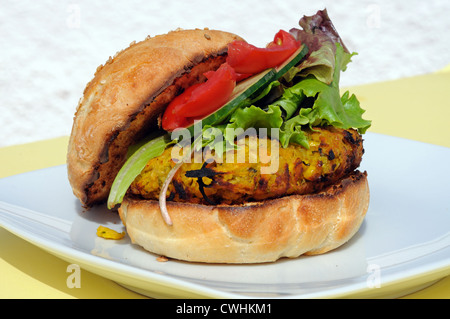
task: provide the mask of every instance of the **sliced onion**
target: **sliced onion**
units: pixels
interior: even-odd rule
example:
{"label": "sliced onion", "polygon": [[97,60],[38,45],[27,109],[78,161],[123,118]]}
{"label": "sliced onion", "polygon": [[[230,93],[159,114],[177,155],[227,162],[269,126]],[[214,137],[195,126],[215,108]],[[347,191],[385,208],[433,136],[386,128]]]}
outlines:
{"label": "sliced onion", "polygon": [[183,163],[189,159],[190,159],[195,150],[195,147],[200,140],[201,142],[201,135],[197,139],[191,146],[191,151],[173,167],[167,176],[165,180],[162,188],[159,195],[159,204],[161,213],[163,218],[167,225],[171,226],[173,224],[167,209],[166,202],[166,194],[169,186],[174,176]]}
{"label": "sliced onion", "polygon": [[159,204],[161,213],[163,218],[167,225],[171,226],[172,225],[172,221],[168,212],[166,205],[166,195],[168,187],[170,184],[174,176],[183,163],[183,161],[179,161],[171,170],[165,180],[162,188],[159,195]]}

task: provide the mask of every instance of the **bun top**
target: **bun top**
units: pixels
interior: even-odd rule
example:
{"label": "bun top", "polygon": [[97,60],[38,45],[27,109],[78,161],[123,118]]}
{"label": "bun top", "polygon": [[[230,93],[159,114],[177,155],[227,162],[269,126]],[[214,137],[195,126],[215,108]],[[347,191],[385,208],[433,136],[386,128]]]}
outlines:
{"label": "bun top", "polygon": [[76,111],[68,148],[67,161],[68,177],[74,193],[85,207],[106,201],[112,183],[118,171],[125,161],[128,147],[156,128],[157,118],[173,98],[189,85],[206,80],[202,73],[218,68],[224,62],[228,44],[234,40],[243,40],[236,35],[227,32],[205,29],[177,30],[136,43],[134,43],[98,68],[92,81],[88,83]]}

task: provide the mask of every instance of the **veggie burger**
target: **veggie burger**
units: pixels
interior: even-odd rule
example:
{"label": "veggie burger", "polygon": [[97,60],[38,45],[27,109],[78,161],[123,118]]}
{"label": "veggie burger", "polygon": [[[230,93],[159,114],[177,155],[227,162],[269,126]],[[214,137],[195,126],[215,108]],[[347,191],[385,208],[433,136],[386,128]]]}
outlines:
{"label": "veggie burger", "polygon": [[210,29],[178,30],[133,43],[98,68],[92,81],[88,83],[75,114],[67,158],[68,177],[75,195],[86,209],[105,202],[110,210],[117,211],[132,242],[153,253],[180,260],[213,263],[250,263],[271,262],[283,257],[321,254],[341,246],[358,231],[369,205],[369,192],[367,173],[358,170],[364,152],[362,136],[372,123],[362,117],[364,112],[355,96],[348,93],[340,94],[339,78],[355,53],[350,53],[336,31],[326,11],[322,10],[311,16],[305,16],[299,20],[300,28],[277,32],[272,40],[264,49],[250,44],[235,34]]}

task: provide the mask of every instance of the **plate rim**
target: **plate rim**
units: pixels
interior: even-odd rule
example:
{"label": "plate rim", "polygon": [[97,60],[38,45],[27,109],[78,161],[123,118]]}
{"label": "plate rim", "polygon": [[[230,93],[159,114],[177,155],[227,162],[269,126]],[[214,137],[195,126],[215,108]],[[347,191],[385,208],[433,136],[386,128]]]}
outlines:
{"label": "plate rim", "polygon": [[[256,296],[248,296],[244,294],[229,292],[206,286],[199,283],[188,281],[162,274],[146,270],[137,266],[123,263],[118,260],[111,260],[91,254],[87,251],[67,246],[62,243],[54,242],[29,231],[4,222],[4,220],[0,214],[0,225],[8,231],[30,243],[40,248],[61,259],[71,262],[82,262],[86,269],[98,275],[114,281],[128,289],[133,288],[117,280],[113,279],[108,274],[117,274],[120,276],[137,279],[145,278],[147,284],[155,283],[161,286],[166,286],[173,290],[177,289],[186,292],[212,298],[259,298]],[[384,275],[383,277],[382,287],[394,286],[410,280],[416,281],[420,284],[424,284],[425,277],[434,280],[443,278],[450,275],[450,256],[449,258],[440,261],[441,265],[436,265],[433,267],[422,267],[421,272],[419,267],[415,267],[415,272],[410,274],[409,277],[388,276],[388,281]],[[287,296],[276,297],[278,298],[338,298],[355,296],[367,294],[372,288],[369,288],[361,282],[343,287],[333,288],[329,291],[321,290],[315,293],[295,294]],[[373,137],[379,136],[383,138],[390,138],[400,142],[404,141],[410,143],[418,143],[448,151],[450,148],[440,145],[432,144],[405,138],[372,132],[367,132]],[[38,171],[48,170],[53,168],[66,166],[66,164],[58,165],[24,172],[2,178],[3,179],[9,179],[19,175],[29,174]],[[99,267],[103,267],[103,271],[94,269]],[[0,210],[1,204],[6,202],[0,201]]]}
{"label": "plate rim", "polygon": [[[262,297],[229,292],[205,286],[199,283],[191,282],[160,274],[137,267],[91,254],[86,251],[55,242],[5,222],[0,215],[0,226],[15,235],[55,256],[68,262],[80,264],[83,268],[105,278],[113,281],[125,288],[147,296],[158,295],[158,291],[154,294],[143,286],[132,285],[120,279],[126,277],[138,282],[145,278],[145,285],[157,285],[166,288],[170,291],[182,291],[186,294],[191,294],[192,298],[245,299],[294,299],[339,298],[384,297],[388,295],[395,297],[404,295],[404,291],[413,292],[432,284],[436,281],[450,275],[450,255],[447,261],[441,260],[437,262],[441,266],[422,269],[416,266],[408,276],[400,277],[394,274],[385,276],[379,288],[372,288],[360,281],[343,287],[334,288],[330,290],[301,294],[294,294],[286,296],[269,297],[265,296]],[[411,282],[406,288],[395,288],[406,282]],[[0,200],[0,208],[4,202]]]}

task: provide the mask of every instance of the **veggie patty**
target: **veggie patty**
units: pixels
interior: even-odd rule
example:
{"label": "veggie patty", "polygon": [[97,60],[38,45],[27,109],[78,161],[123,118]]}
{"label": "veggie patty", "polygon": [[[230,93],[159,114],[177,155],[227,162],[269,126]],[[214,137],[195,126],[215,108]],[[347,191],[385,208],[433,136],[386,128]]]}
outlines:
{"label": "veggie patty", "polygon": [[[228,153],[224,155],[222,163],[218,161],[209,162],[207,157],[202,163],[184,163],[174,176],[167,193],[168,200],[205,204],[234,204],[251,201],[257,201],[295,194],[309,194],[317,192],[334,183],[356,169],[360,163],[364,152],[361,135],[354,129],[344,130],[329,126],[306,131],[309,142],[309,148],[305,148],[297,144],[290,144],[287,148],[278,147],[277,168],[273,174],[262,174],[261,168],[272,164],[260,160],[259,154],[252,154],[248,137],[245,144],[246,159],[244,163],[228,162]],[[130,194],[139,195],[147,199],[158,199],[159,193],[168,173],[176,165],[172,158],[172,147],[165,150],[161,156],[151,159],[141,173],[134,181],[129,190]],[[271,155],[271,143],[279,142],[268,140],[267,149],[261,153]],[[264,141],[258,140],[258,146],[264,145]],[[240,150],[236,150],[231,152],[236,153]]]}

